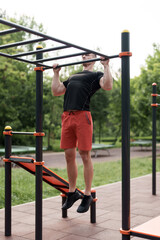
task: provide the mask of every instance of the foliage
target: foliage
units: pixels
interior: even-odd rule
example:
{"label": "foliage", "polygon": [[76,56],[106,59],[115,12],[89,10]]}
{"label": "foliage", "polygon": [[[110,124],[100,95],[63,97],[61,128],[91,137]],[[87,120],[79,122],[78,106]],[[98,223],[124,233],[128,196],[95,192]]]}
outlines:
{"label": "foliage", "polygon": [[[3,130],[6,125],[11,125],[13,130],[19,130],[32,131],[35,127],[35,72],[30,70],[33,70],[33,66],[17,61],[8,58],[0,57],[1,64],[0,69],[0,89],[4,90],[0,92],[0,97],[1,104],[0,115],[0,123],[1,121],[0,130],[0,144],[3,145],[3,139],[2,134]],[[2,36],[0,40],[0,44],[3,45],[14,42],[18,42],[30,38],[30,33],[21,31],[13,34],[9,34]],[[26,16],[23,16],[18,20],[14,18],[9,19],[11,21],[25,26],[29,28],[39,29],[41,32],[43,29],[42,25],[38,26],[32,17],[32,19]],[[22,47],[8,48],[6,51],[4,48],[3,52],[12,55],[18,53],[16,52],[30,51],[34,49],[34,45],[29,44]],[[14,140],[17,143],[26,144],[27,140],[31,141],[31,139],[27,138],[23,142],[23,137],[21,138],[15,137]],[[3,30],[9,28],[3,25],[0,25],[0,30]],[[5,17],[8,21],[8,16],[2,16]]]}
{"label": "foliage", "polygon": [[[160,78],[160,45],[156,44],[153,45],[154,51],[153,56],[149,55],[147,59],[146,60],[146,66],[141,68],[141,72],[140,76],[134,78],[131,82],[131,130],[134,135],[141,136],[148,136],[152,134],[152,118],[151,120],[152,112],[151,105],[152,99],[151,95],[152,91],[152,83],[157,82],[158,84],[158,82]],[[159,119],[160,115],[159,111],[157,111],[157,119]],[[159,84],[157,86],[157,92],[159,92],[160,88]],[[160,131],[159,124],[157,124],[158,129],[158,133]]]}

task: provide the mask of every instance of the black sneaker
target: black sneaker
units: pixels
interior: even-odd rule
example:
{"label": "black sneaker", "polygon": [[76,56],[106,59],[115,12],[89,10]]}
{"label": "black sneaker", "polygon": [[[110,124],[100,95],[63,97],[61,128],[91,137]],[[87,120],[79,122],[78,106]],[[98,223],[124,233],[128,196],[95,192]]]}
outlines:
{"label": "black sneaker", "polygon": [[82,196],[81,195],[76,189],[75,192],[68,192],[68,195],[66,200],[62,207],[63,210],[69,209],[71,206],[72,208],[72,206],[77,200],[81,199]]}
{"label": "black sneaker", "polygon": [[79,213],[83,213],[88,211],[89,209],[89,207],[93,201],[93,198],[90,194],[89,196],[85,195],[84,196],[81,203],[78,208],[77,211]]}

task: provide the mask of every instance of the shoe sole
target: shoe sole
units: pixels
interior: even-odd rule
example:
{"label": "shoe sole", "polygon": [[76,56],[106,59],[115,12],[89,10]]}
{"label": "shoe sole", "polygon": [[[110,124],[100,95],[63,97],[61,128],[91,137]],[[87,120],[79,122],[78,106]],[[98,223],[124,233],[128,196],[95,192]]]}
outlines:
{"label": "shoe sole", "polygon": [[88,211],[90,206],[91,206],[93,202],[93,198],[91,202],[92,203],[90,203],[88,208],[84,210],[78,210],[77,208],[77,212],[80,213],[84,213]]}
{"label": "shoe sole", "polygon": [[68,207],[64,207],[64,209],[62,206],[62,210],[66,210],[72,207],[74,203],[80,199],[82,198],[80,197],[78,198],[73,202],[72,201],[72,205],[71,203]]}

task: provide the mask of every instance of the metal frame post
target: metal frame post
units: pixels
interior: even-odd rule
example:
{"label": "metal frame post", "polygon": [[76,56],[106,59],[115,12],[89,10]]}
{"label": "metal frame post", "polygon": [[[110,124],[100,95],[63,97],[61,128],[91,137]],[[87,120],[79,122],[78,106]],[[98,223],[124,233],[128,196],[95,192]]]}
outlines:
{"label": "metal frame post", "polygon": [[[7,161],[5,163],[5,236],[11,236],[11,162]],[[11,135],[5,135],[5,159],[9,159],[11,155],[11,141],[12,143]],[[4,128],[6,132],[12,131],[12,128],[8,126]]]}
{"label": "metal frame post", "polygon": [[152,195],[156,195],[156,112],[157,106],[153,104],[156,104],[156,97],[157,89],[157,85],[158,84],[154,83],[152,85],[152,104],[153,102],[152,111]]}
{"label": "metal frame post", "polygon": [[[130,61],[129,57],[125,56],[122,56],[122,229],[126,232],[130,230]],[[130,50],[130,44],[129,39],[130,35],[128,31],[127,32],[126,30],[122,32],[122,52],[125,52]],[[130,238],[130,234],[126,234],[122,233],[122,240],[129,240]]]}
{"label": "metal frame post", "polygon": [[93,201],[90,207],[90,222],[92,223],[96,223],[96,192],[93,188],[93,190],[91,190],[91,194],[93,198]]}
{"label": "metal frame post", "polygon": [[[35,227],[36,225],[35,234],[35,239],[38,240],[42,240],[42,167],[43,169],[42,164],[37,164],[36,167],[36,208],[35,223],[36,221]],[[43,71],[39,70],[36,70],[36,132],[42,132],[43,130],[43,83]],[[42,163],[43,159],[42,146],[42,136],[36,136],[36,162]],[[42,59],[43,55],[41,52],[36,54],[36,59]],[[42,47],[39,46],[38,48],[37,46],[37,50],[41,49]]]}
{"label": "metal frame post", "polygon": [[[66,210],[62,209],[62,218],[67,218],[68,217],[67,214],[67,208]],[[62,200],[62,207],[65,202],[67,197],[66,198],[66,194],[61,194]]]}

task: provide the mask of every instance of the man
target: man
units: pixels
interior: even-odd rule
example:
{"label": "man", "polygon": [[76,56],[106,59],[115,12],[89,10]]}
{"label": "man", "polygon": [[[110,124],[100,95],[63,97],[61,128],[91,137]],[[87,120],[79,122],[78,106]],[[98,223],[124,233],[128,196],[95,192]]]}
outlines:
{"label": "man", "polygon": [[[89,207],[92,203],[93,199],[91,195],[91,188],[93,176],[93,167],[91,159],[92,139],[93,126],[91,114],[89,110],[90,98],[97,90],[101,88],[105,90],[112,90],[113,80],[110,71],[109,64],[109,60],[106,60],[102,57],[101,63],[104,67],[104,73],[100,72],[93,72],[94,62],[83,63],[83,71],[79,73],[73,75],[66,81],[60,83],[59,76],[60,68],[55,68],[59,65],[54,63],[53,68],[54,74],[51,88],[54,96],[58,96],[64,94],[64,111],[62,115],[62,123],[61,144],[61,148],[64,149],[67,166],[67,170],[69,183],[69,192],[66,201],[62,207],[62,209],[67,209],[71,207],[81,196],[76,189],[76,183],[78,172],[77,173],[76,154],[76,149],[78,146],[79,153],[82,159],[84,167],[84,173],[85,187],[84,196],[80,205],[77,210],[77,212],[82,213],[88,211]],[[82,56],[82,60],[87,60],[95,58],[95,54],[91,53],[89,54],[85,54]]]}

